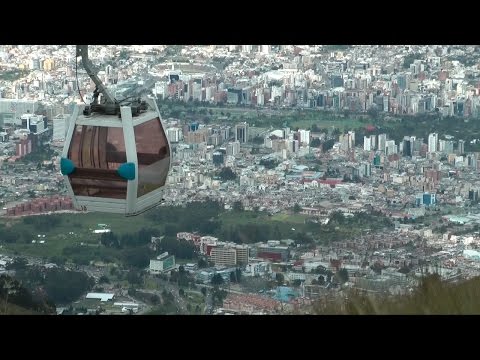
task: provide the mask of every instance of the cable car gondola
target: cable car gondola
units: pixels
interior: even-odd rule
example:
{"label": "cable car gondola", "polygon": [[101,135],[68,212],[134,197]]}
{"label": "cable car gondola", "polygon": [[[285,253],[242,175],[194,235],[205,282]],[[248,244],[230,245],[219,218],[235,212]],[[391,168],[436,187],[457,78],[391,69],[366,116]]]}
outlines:
{"label": "cable car gondola", "polygon": [[113,98],[97,76],[88,57],[88,46],[78,46],[77,47],[77,57],[81,55],[84,68],[96,86],[92,103],[84,106],[75,106],[70,122],[60,162],[61,172],[65,178],[68,190],[76,210],[95,211],[136,215],[157,205],[162,201],[163,188],[166,182],[171,162],[170,156],[171,152],[170,146],[156,102],[151,99],[134,99],[129,102],[120,102]]}

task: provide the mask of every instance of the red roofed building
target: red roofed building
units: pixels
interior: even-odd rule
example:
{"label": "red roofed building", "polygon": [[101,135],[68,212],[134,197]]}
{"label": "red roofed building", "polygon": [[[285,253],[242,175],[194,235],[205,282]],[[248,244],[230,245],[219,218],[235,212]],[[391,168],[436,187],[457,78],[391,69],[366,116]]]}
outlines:
{"label": "red roofed building", "polygon": [[281,304],[279,301],[269,298],[256,295],[238,294],[229,293],[227,297],[223,303],[223,308],[244,313],[264,312],[271,313],[275,313],[281,310]]}
{"label": "red roofed building", "polygon": [[321,184],[330,185],[331,187],[335,187],[335,185],[337,185],[343,182],[343,180],[341,179],[328,179],[324,180],[319,180],[320,185]]}
{"label": "red roofed building", "polygon": [[342,263],[341,260],[337,259],[331,259],[330,262],[330,266],[336,270],[337,272],[341,267]]}

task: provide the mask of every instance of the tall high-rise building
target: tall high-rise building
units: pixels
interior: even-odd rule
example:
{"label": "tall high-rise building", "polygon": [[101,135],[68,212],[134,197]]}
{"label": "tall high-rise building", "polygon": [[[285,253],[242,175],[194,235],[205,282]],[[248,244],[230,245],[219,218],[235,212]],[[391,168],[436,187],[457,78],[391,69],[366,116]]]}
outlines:
{"label": "tall high-rise building", "polygon": [[387,139],[387,135],[385,134],[379,134],[378,137],[378,150],[381,151],[385,151],[386,143]]}
{"label": "tall high-rise building", "polygon": [[349,150],[354,148],[355,146],[355,132],[351,131],[349,131],[347,135],[348,135],[349,149]]}
{"label": "tall high-rise building", "polygon": [[266,55],[270,54],[271,49],[271,45],[261,45],[260,48],[261,52]]}
{"label": "tall high-rise building", "polygon": [[235,142],[228,143],[227,146],[226,154],[230,156],[235,156],[240,153],[240,143],[239,141],[235,141]]}
{"label": "tall high-rise building", "polygon": [[444,152],[445,148],[446,140],[442,139],[439,139],[438,144],[438,151],[440,152]]}
{"label": "tall high-rise building", "polygon": [[240,142],[241,143],[246,143],[248,140],[248,125],[245,121],[245,123],[237,124],[235,126],[235,140]]}
{"label": "tall high-rise building", "polygon": [[454,153],[453,146],[453,142],[454,141],[448,140],[445,142],[444,151],[446,154],[450,154]]}
{"label": "tall high-rise building", "polygon": [[377,140],[377,136],[375,135],[370,135],[371,146],[371,150],[376,150],[378,145]]}
{"label": "tall high-rise building", "polygon": [[168,140],[172,143],[176,143],[182,140],[183,138],[183,134],[182,129],[175,127],[170,128],[166,129],[166,133]]}
{"label": "tall high-rise building", "polygon": [[235,249],[230,247],[216,247],[211,250],[210,257],[211,261],[217,266],[235,266],[237,263],[237,255]]}
{"label": "tall high-rise building", "polygon": [[430,133],[428,139],[428,152],[436,152],[438,149],[438,133]]}
{"label": "tall high-rise building", "polygon": [[413,149],[413,145],[414,139],[412,142],[412,140],[409,136],[405,136],[402,143],[403,144],[402,149],[403,156],[410,157],[412,156]]}
{"label": "tall high-rise building", "polygon": [[397,145],[396,145],[394,140],[388,140],[387,142],[386,140],[385,151],[385,152],[387,156],[389,155],[396,154],[397,152]]}
{"label": "tall high-rise building", "polygon": [[463,154],[465,153],[465,149],[464,147],[465,141],[463,140],[459,140],[458,143],[458,154]]}
{"label": "tall high-rise building", "polygon": [[348,132],[347,134],[341,134],[339,137],[339,141],[341,146],[341,150],[345,152],[346,152],[350,151],[355,143],[354,138],[354,132],[352,135],[352,132]]}
{"label": "tall high-rise building", "polygon": [[362,177],[370,177],[372,173],[371,168],[371,164],[369,163],[362,163],[359,168],[359,175]]}
{"label": "tall high-rise building", "polygon": [[307,146],[310,142],[310,130],[302,130],[302,129],[298,131],[300,139],[299,139],[302,144],[307,144]]}
{"label": "tall high-rise building", "polygon": [[253,47],[252,45],[242,45],[242,52],[246,53],[250,53],[252,51]]}
{"label": "tall high-rise building", "polygon": [[297,140],[288,140],[288,150],[291,152],[297,152],[299,149],[299,141]]}
{"label": "tall high-rise building", "polygon": [[417,138],[413,143],[413,151],[419,153],[421,151],[423,143],[423,138]]}
{"label": "tall high-rise building", "polygon": [[210,258],[213,263],[217,266],[226,266],[247,265],[249,262],[249,247],[246,245],[236,245],[234,246],[230,245],[225,246],[214,246],[210,252]]}
{"label": "tall high-rise building", "polygon": [[224,161],[224,156],[223,152],[219,151],[215,151],[214,153],[213,151],[212,159],[213,163],[215,166],[219,166],[223,165]]}
{"label": "tall high-rise building", "polygon": [[365,151],[370,151],[372,150],[371,137],[369,136],[364,136],[364,142],[363,146]]}

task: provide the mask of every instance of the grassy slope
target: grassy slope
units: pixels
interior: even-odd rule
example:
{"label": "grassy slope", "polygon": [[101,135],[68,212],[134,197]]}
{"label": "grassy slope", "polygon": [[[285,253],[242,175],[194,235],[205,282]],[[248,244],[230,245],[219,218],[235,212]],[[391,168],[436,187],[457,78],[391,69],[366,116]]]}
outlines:
{"label": "grassy slope", "polygon": [[6,313],[5,310],[5,305],[2,298],[2,300],[0,300],[0,315],[38,315],[38,313],[34,311],[26,309],[22,307],[15,305],[16,304],[7,303],[6,309]]}
{"label": "grassy slope", "polygon": [[[22,219],[17,219],[13,221],[9,220],[12,226],[12,231],[30,230],[35,236],[41,234],[47,235],[40,240],[45,240],[45,244],[20,243],[3,245],[8,250],[17,251],[21,254],[45,257],[49,257],[57,255],[61,255],[62,249],[66,246],[82,243],[81,242],[96,246],[100,240],[100,235],[91,233],[95,229],[99,229],[98,224],[107,224],[111,230],[120,235],[126,233],[133,233],[138,231],[142,228],[156,228],[163,229],[163,224],[159,224],[151,222],[142,215],[134,217],[126,217],[120,214],[96,213],[91,213],[81,214],[59,214],[61,220],[60,224],[45,232],[39,232],[31,225],[27,225],[23,223]],[[69,232],[74,232],[74,235],[70,235]],[[1,220],[5,223],[5,218]]]}
{"label": "grassy slope", "polygon": [[[21,254],[44,257],[60,256],[64,247],[82,243],[97,246],[101,235],[91,233],[93,229],[98,229],[98,223],[107,224],[111,230],[117,234],[132,233],[136,232],[143,228],[157,228],[162,231],[164,224],[150,221],[143,215],[127,218],[121,215],[109,214],[88,213],[86,214],[59,214],[62,223],[45,232],[39,232],[31,225],[24,224],[22,219],[8,220],[13,231],[29,230],[35,237],[39,234],[45,235],[44,244],[25,243],[20,240],[13,244],[5,244],[4,248],[8,251],[16,251]],[[284,231],[292,237],[296,234],[292,227],[297,231],[302,231],[305,227],[303,223],[305,217],[301,215],[278,214],[271,217],[264,214],[255,214],[251,212],[237,213],[227,212],[219,216],[224,230],[232,225],[243,224],[255,224],[267,223],[278,226],[280,230]],[[73,236],[68,232],[74,232]],[[5,218],[0,220],[6,222]]]}
{"label": "grassy slope", "polygon": [[[48,258],[62,255],[62,250],[66,247],[83,243],[92,247],[98,247],[101,234],[92,234],[93,229],[98,229],[98,223],[107,224],[112,231],[118,235],[137,232],[143,228],[158,228],[162,233],[165,224],[161,222],[154,222],[146,218],[144,214],[134,217],[125,217],[121,215],[111,214],[89,213],[85,214],[60,214],[61,223],[48,231],[42,233],[46,237],[40,239],[45,240],[44,244],[30,242],[26,243],[19,239],[17,243],[4,245],[4,249],[11,252],[16,251],[21,254]],[[301,214],[290,214],[282,213],[269,216],[264,213],[256,213],[247,211],[242,213],[230,212],[224,212],[218,217],[222,224],[220,234],[236,225],[255,224],[268,224],[274,229],[278,228],[283,238],[295,239],[299,232],[315,232],[314,237],[326,242],[351,238],[360,234],[365,228],[378,229],[382,227],[382,219],[348,219],[342,224],[329,224],[328,226],[308,225],[303,222],[308,217]],[[40,233],[31,225],[24,224],[21,218],[13,221],[9,219],[11,230],[19,233],[26,229],[36,236]]]}
{"label": "grassy slope", "polygon": [[[222,222],[222,227],[224,230],[228,229],[231,225],[250,224],[270,224],[279,228],[282,233],[287,234],[291,237],[295,236],[295,231],[303,231],[307,228],[305,228],[303,215],[299,215],[277,214],[270,217],[270,216],[260,213],[259,215],[252,212],[244,212],[242,213],[228,212],[221,215],[220,218]],[[293,227],[296,230],[292,230]]]}

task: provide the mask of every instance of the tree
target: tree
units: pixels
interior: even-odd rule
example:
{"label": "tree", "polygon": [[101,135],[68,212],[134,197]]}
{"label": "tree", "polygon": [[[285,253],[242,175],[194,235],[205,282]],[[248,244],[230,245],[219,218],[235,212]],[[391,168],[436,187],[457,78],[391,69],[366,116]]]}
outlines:
{"label": "tree", "polygon": [[325,279],[323,275],[320,275],[318,278],[318,285],[323,285],[321,286],[325,285]]}
{"label": "tree", "polygon": [[50,299],[44,297],[37,293],[33,293],[26,287],[21,282],[6,275],[0,275],[0,297],[2,305],[2,309],[0,313],[9,314],[11,309],[8,305],[13,304],[22,308],[44,314],[50,314],[55,312],[55,306]]}
{"label": "tree", "polygon": [[322,151],[325,152],[326,152],[333,148],[334,144],[335,144],[335,140],[333,139],[329,139],[322,143]]}
{"label": "tree", "polygon": [[259,163],[259,165],[261,165],[265,167],[267,169],[273,169],[277,167],[278,163],[278,162],[272,159],[266,160],[268,159],[261,159]]}
{"label": "tree", "polygon": [[136,289],[134,287],[130,287],[127,292],[129,294],[127,295],[134,296],[136,295]]}
{"label": "tree", "polygon": [[118,237],[115,233],[111,232],[107,232],[109,233],[102,233],[101,237],[100,238],[100,242],[103,246],[107,247],[120,248],[121,246]]}
{"label": "tree", "polygon": [[147,246],[143,246],[141,247],[128,249],[124,251],[123,255],[125,264],[133,267],[140,268],[144,268],[149,265],[150,259],[153,255],[153,251]]}
{"label": "tree", "polygon": [[337,224],[343,224],[345,221],[346,220],[345,217],[341,211],[335,211],[331,214],[330,218],[330,222],[331,221]]}
{"label": "tree", "polygon": [[129,272],[126,277],[127,281],[131,284],[137,284],[135,285],[141,284],[142,280],[141,276],[140,275],[137,271],[132,271],[134,270],[130,271]]}
{"label": "tree", "polygon": [[173,224],[166,224],[164,230],[165,228],[164,232],[166,236],[176,236],[176,235],[179,231],[179,229],[177,225]]}
{"label": "tree", "polygon": [[54,255],[56,256],[52,256],[49,260],[49,262],[53,263],[57,265],[64,265],[66,261],[66,258],[62,256],[60,256]]}
{"label": "tree", "polygon": [[255,136],[252,140],[253,143],[259,145],[264,143],[264,139],[260,136],[256,135],[258,136]]}
{"label": "tree", "polygon": [[293,212],[296,214],[297,214],[303,209],[296,203],[293,208]]}
{"label": "tree", "polygon": [[235,274],[237,283],[240,283],[241,281],[242,272],[240,268],[238,268],[235,270]]}
{"label": "tree", "polygon": [[372,105],[367,111],[368,115],[373,119],[377,119],[378,115],[378,111],[376,106],[374,105]]}
{"label": "tree", "polygon": [[296,244],[304,245],[311,244],[314,242],[314,241],[311,236],[310,236],[304,232],[297,232],[295,236],[295,240]]}
{"label": "tree", "polygon": [[226,167],[222,168],[218,175],[221,179],[223,181],[231,181],[235,180],[237,176],[235,172],[229,167]]}
{"label": "tree", "polygon": [[100,284],[104,283],[109,284],[110,282],[109,278],[107,276],[103,275],[99,278],[99,282]]}
{"label": "tree", "polygon": [[217,306],[221,306],[223,305],[223,301],[226,297],[228,294],[225,290],[221,290],[217,287],[216,286],[213,290],[212,295],[212,305],[213,307]]}
{"label": "tree", "polygon": [[93,288],[95,283],[94,279],[82,272],[79,272],[64,270],[60,268],[53,268],[47,270],[45,273],[44,288],[49,297],[56,303],[68,303],[76,300],[87,291]]}
{"label": "tree", "polygon": [[310,145],[312,147],[319,148],[321,145],[321,140],[319,138],[315,138],[311,140]]}
{"label": "tree", "polygon": [[208,267],[208,263],[205,259],[201,258],[199,258],[198,263],[198,268],[204,268]]}
{"label": "tree", "polygon": [[409,54],[405,56],[403,64],[403,66],[406,70],[407,69],[409,68],[412,63],[413,65],[414,60],[418,59],[420,56],[419,54],[415,53],[411,54]]}
{"label": "tree", "polygon": [[236,212],[240,212],[244,211],[243,205],[241,201],[238,200],[233,203],[233,210]]}
{"label": "tree", "polygon": [[195,245],[187,241],[182,239],[178,240],[173,237],[165,237],[160,244],[162,251],[165,251],[179,258],[186,259],[192,259],[196,257],[196,250]]}
{"label": "tree", "polygon": [[212,285],[217,286],[221,285],[225,282],[224,281],[223,277],[219,274],[215,274],[212,278],[211,283]]}
{"label": "tree", "polygon": [[331,270],[327,270],[326,275],[325,273],[326,277],[326,281],[329,283],[330,283],[333,275],[333,272]]}
{"label": "tree", "polygon": [[111,267],[110,270],[110,275],[114,276],[118,274],[118,269],[115,267]]}
{"label": "tree", "polygon": [[179,271],[179,275],[183,276],[183,275],[187,274],[186,273],[185,269],[183,265],[180,265],[178,271]]}
{"label": "tree", "polygon": [[279,227],[277,226],[279,225],[275,225],[273,232],[273,238],[276,239],[280,239],[282,238],[282,234]]}
{"label": "tree", "polygon": [[348,281],[349,277],[348,272],[345,268],[343,268],[339,270],[337,274],[337,277],[340,282],[340,283],[344,283]]}
{"label": "tree", "polygon": [[293,282],[293,286],[298,287],[302,284],[302,280],[299,279],[295,279]]}
{"label": "tree", "polygon": [[284,284],[284,275],[281,273],[276,273],[275,278],[276,281],[279,286],[280,286]]}
{"label": "tree", "polygon": [[19,270],[23,270],[27,268],[28,262],[25,258],[20,257],[16,257],[10,264],[9,263],[6,267],[7,270],[14,270],[18,271]]}

